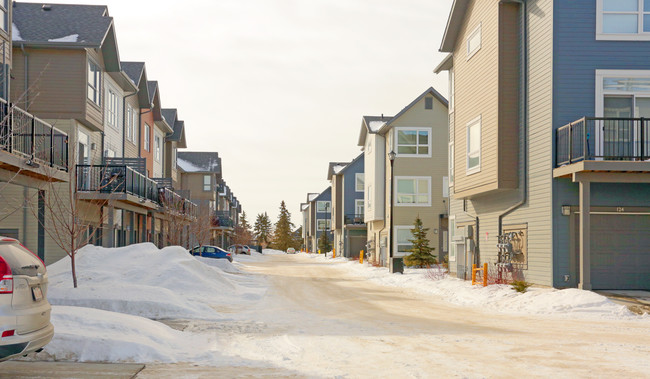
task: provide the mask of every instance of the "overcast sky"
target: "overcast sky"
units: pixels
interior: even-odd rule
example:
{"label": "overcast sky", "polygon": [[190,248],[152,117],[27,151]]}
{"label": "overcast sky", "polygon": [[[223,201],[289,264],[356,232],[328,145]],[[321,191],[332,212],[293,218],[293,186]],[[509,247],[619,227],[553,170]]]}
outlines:
{"label": "overcast sky", "polygon": [[447,96],[447,76],[431,72],[444,56],[438,51],[452,0],[183,0],[66,0],[61,3],[106,4],[115,22],[121,61],[145,61],[149,80],[159,80],[163,108],[178,108],[179,117],[185,121],[188,151],[217,151],[222,158],[224,178],[241,202],[250,222],[259,213],[267,211],[275,223],[281,199],[285,200],[296,226],[300,223],[299,204],[305,201],[307,192],[321,192],[330,184],[326,177],[329,161],[350,161],[361,153],[357,143],[362,115],[394,115],[430,86]]}

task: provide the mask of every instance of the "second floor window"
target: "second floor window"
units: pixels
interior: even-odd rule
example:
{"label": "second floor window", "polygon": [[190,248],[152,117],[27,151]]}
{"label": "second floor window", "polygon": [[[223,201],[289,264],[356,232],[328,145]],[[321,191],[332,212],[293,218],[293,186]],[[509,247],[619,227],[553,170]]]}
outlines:
{"label": "second floor window", "polygon": [[144,140],[144,147],[146,151],[151,151],[151,148],[150,143],[151,145],[150,136],[151,129],[150,126],[147,124],[145,124],[145,128],[144,133],[145,131]]}
{"label": "second floor window", "polygon": [[8,0],[1,0],[0,3],[0,28],[5,31],[9,31],[7,30],[8,18]]}
{"label": "second floor window", "polygon": [[431,182],[431,177],[396,177],[396,205],[413,206],[426,206],[431,204],[430,194]]}
{"label": "second floor window", "polygon": [[481,49],[481,24],[479,24],[470,34],[467,39],[467,58],[468,60]]}
{"label": "second floor window", "polygon": [[355,188],[356,192],[363,192],[364,190],[364,173],[357,173],[355,176]]}
{"label": "second floor window", "polygon": [[404,156],[430,156],[430,148],[431,142],[429,136],[430,129],[416,128],[396,128],[397,152],[398,154]]}
{"label": "second floor window", "polygon": [[203,191],[211,191],[212,186],[211,185],[211,176],[209,175],[204,175],[203,178]]}
{"label": "second floor window", "polygon": [[133,114],[134,114],[133,109],[131,105],[127,105],[127,108],[126,113],[127,111],[126,120],[126,139],[130,141],[134,141],[133,136],[134,123]]}
{"label": "second floor window", "polygon": [[119,106],[118,97],[112,89],[108,89],[108,98],[106,110],[106,116],[108,125],[112,126],[112,127],[116,128],[118,127],[117,123]]}
{"label": "second floor window", "polygon": [[454,169],[455,165],[454,156],[454,142],[450,142],[452,143],[449,143],[448,157],[449,177],[449,185],[453,187],[454,181]]}
{"label": "second floor window", "polygon": [[329,201],[318,201],[317,204],[317,212],[322,213],[329,213],[331,210],[331,202]]}
{"label": "second floor window", "polygon": [[176,169],[177,152],[176,148],[173,148],[172,151],[172,162],[171,162],[173,170],[174,169]]}
{"label": "second floor window", "polygon": [[480,171],[481,157],[481,118],[479,117],[467,123],[467,166],[466,173],[471,174]]}
{"label": "second floor window", "polygon": [[161,158],[161,140],[160,136],[156,135],[154,138],[154,156],[155,160],[159,162]]}
{"label": "second floor window", "polygon": [[635,34],[650,33],[650,1],[646,0],[599,0],[598,5],[600,11],[598,15],[599,19],[600,28],[599,32],[603,34],[625,34],[630,35]]}
{"label": "second floor window", "polygon": [[317,230],[320,231],[327,231],[331,229],[331,220],[327,219],[321,219],[317,220]]}
{"label": "second floor window", "polygon": [[101,70],[98,65],[93,62],[89,60],[88,63],[88,99],[97,105],[101,105]]}

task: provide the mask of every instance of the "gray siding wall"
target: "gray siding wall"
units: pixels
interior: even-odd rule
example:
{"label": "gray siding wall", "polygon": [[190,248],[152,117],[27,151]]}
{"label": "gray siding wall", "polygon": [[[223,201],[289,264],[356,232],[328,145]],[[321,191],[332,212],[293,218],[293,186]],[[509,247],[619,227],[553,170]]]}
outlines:
{"label": "gray siding wall", "polygon": [[[555,44],[553,54],[554,58],[553,93],[553,130],[585,116],[595,116],[596,88],[595,71],[599,69],[650,70],[650,41],[596,41],[596,2],[592,0],[573,0],[571,1],[555,1],[554,19]],[[576,272],[571,271],[570,231],[569,218],[561,215],[561,205],[578,206],[578,184],[566,179],[554,179],[553,184],[553,217],[554,285],[558,287],[576,286]],[[591,189],[591,207],[604,206],[650,206],[650,184],[615,184],[595,183]],[[570,275],[570,282],[564,282],[564,275]]]}
{"label": "gray siding wall", "polygon": [[362,153],[361,157],[352,163],[345,169],[343,177],[343,216],[355,214],[355,200],[364,200],[364,192],[356,192],[356,173],[364,173],[364,156]]}

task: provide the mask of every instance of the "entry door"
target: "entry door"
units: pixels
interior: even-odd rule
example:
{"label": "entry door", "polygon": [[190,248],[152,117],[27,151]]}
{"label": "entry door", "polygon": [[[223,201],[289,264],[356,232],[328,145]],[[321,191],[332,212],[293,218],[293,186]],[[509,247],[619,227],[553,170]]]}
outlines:
{"label": "entry door", "polygon": [[465,244],[461,241],[456,242],[456,251],[457,257],[456,255],[457,269],[457,277],[464,280],[466,279],[466,259]]}

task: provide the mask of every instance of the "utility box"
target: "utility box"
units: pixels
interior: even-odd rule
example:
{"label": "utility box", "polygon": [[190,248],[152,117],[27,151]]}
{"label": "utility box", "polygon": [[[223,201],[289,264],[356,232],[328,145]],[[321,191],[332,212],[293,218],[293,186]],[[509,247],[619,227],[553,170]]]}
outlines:
{"label": "utility box", "polygon": [[390,273],[403,273],[404,269],[403,258],[401,257],[392,257],[390,262],[390,266],[389,269]]}

